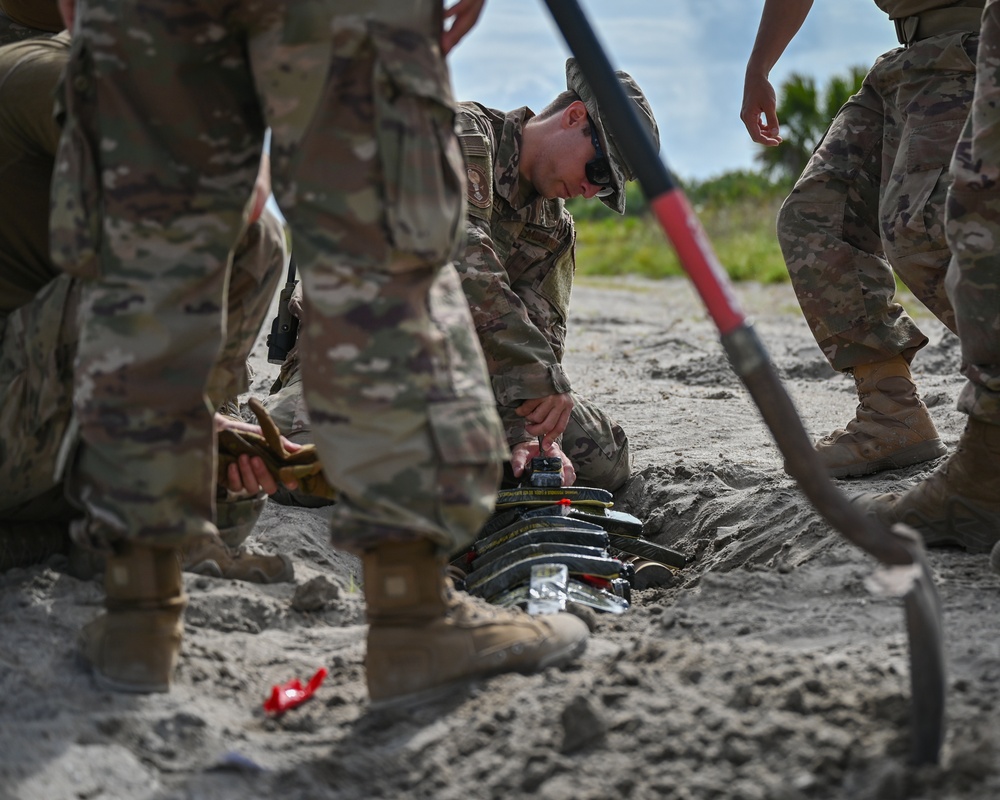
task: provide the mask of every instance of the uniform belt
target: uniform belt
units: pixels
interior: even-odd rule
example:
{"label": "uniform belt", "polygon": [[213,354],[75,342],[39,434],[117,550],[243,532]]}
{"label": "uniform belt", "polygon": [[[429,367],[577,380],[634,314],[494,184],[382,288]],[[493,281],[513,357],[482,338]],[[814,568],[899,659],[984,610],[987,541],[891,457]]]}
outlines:
{"label": "uniform belt", "polygon": [[956,33],[979,32],[981,24],[982,6],[978,7],[957,7],[931,10],[919,14],[893,20],[899,43],[905,46],[930,37]]}

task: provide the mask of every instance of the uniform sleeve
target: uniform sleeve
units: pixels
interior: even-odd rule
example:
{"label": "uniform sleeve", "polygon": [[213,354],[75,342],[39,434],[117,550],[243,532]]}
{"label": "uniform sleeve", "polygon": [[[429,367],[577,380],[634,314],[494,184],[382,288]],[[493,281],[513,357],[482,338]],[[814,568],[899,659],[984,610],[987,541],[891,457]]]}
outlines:
{"label": "uniform sleeve", "polygon": [[513,412],[523,400],[571,391],[570,383],[560,363],[565,339],[565,307],[558,308],[544,294],[556,285],[544,279],[558,267],[572,275],[572,234],[568,239],[563,250],[527,267],[512,286],[510,276],[498,258],[488,220],[470,214],[468,218],[466,248],[458,267],[487,365],[498,406],[511,445],[532,439],[524,430],[524,421]]}

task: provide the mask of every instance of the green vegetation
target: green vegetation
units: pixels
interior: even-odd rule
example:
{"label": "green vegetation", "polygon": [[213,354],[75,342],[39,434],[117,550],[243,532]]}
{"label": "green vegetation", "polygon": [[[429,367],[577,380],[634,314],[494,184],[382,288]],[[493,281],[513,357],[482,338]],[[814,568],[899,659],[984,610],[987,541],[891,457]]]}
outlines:
{"label": "green vegetation", "polygon": [[850,67],[847,76],[833,76],[821,93],[812,78],[794,73],[781,86],[776,110],[782,129],[783,143],[776,147],[762,147],[755,157],[765,173],[793,179],[799,175],[837,112],[853,94],[860,90],[866,71],[862,66]]}
{"label": "green vegetation", "polygon": [[[791,185],[789,181],[774,182],[760,174],[749,172],[731,172],[704,182],[684,185],[685,194],[698,216],[720,261],[733,280],[755,280],[766,283],[786,281],[787,274],[774,231],[776,214]],[[657,278],[684,274],[678,259],[658,222],[652,216],[638,186],[629,184],[626,215],[623,219],[598,202],[577,199],[567,204],[577,223],[577,272],[582,275],[634,275]]]}
{"label": "green vegetation", "polygon": [[[778,209],[837,110],[859,89],[865,72],[861,67],[852,67],[844,77],[834,76],[821,93],[811,78],[793,74],[779,89],[778,113],[784,142],[776,148],[761,147],[756,157],[761,171],[732,171],[702,182],[682,182],[685,194],[695,210],[722,265],[733,280],[754,280],[764,283],[787,281],[787,273],[774,231]],[[577,270],[579,275],[596,276],[634,275],[657,278],[684,274],[677,257],[658,222],[651,215],[640,188],[634,182],[627,187],[626,215],[623,219],[599,202],[576,199],[566,204],[577,225]]]}

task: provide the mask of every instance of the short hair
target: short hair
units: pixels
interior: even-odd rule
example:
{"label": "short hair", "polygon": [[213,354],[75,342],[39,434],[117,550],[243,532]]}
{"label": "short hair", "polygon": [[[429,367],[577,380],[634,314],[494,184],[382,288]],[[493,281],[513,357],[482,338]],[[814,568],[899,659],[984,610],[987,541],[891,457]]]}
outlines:
{"label": "short hair", "polygon": [[548,118],[561,112],[574,102],[581,99],[577,93],[570,89],[563,91],[536,115],[536,119],[540,120]]}
{"label": "short hair", "polygon": [[[574,90],[568,89],[562,92],[536,115],[535,120],[543,120],[553,116],[561,112],[574,102],[581,101],[580,97]],[[582,128],[582,135],[590,137],[590,129],[589,112],[587,124]]]}

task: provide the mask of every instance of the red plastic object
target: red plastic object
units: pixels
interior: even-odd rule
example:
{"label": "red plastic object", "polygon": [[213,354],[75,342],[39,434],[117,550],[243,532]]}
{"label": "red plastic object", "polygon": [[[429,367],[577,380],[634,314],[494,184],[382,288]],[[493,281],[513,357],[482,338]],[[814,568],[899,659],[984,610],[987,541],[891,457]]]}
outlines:
{"label": "red plastic object", "polygon": [[274,715],[280,715],[291,709],[300,705],[312,696],[328,674],[327,670],[321,666],[304,687],[298,677],[280,686],[276,685],[272,687],[271,693],[263,705],[265,711]]}

